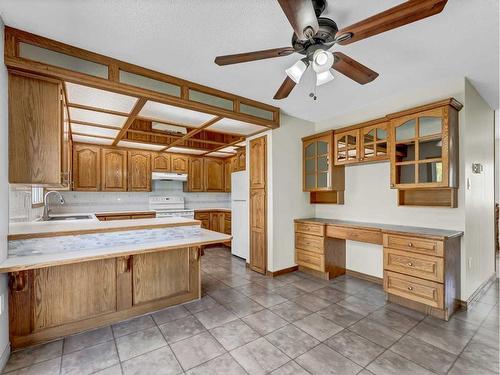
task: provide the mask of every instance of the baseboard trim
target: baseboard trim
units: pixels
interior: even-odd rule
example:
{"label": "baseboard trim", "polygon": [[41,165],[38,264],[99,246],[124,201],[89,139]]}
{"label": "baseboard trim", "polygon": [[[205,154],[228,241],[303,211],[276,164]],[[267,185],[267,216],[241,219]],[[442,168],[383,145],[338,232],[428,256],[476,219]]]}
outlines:
{"label": "baseboard trim", "polygon": [[383,278],[381,278],[363,273],[347,269],[346,270],[346,275],[360,279],[375,283],[381,285],[383,285]]}
{"label": "baseboard trim", "polygon": [[496,273],[493,273],[485,282],[476,289],[469,298],[465,301],[459,300],[460,308],[466,310],[470,308],[473,304],[479,300],[479,299],[486,291],[496,279]]}
{"label": "baseboard trim", "polygon": [[1,373],[4,369],[10,356],[11,349],[10,347],[10,343],[8,343],[5,348],[0,358],[0,371]]}
{"label": "baseboard trim", "polygon": [[268,276],[274,277],[288,273],[294,272],[298,270],[298,266],[294,266],[275,271],[267,271],[266,274]]}

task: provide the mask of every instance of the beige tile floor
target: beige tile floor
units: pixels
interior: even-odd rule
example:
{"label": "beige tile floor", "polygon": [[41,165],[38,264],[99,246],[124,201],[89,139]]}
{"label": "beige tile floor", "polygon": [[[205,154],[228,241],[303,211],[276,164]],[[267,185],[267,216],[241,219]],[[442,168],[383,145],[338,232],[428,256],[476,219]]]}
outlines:
{"label": "beige tile floor", "polygon": [[201,300],[162,310],[155,313],[13,353],[4,372],[11,374],[37,375],[60,374],[199,374],[371,374],[499,374],[499,287],[498,280],[469,311],[457,313],[449,322],[444,322],[392,304],[386,304],[384,293],[379,285],[348,277],[339,278],[329,282],[315,279],[299,272],[271,278],[249,271],[242,260],[231,256],[227,249],[211,248],[202,259],[202,278],[203,296]]}

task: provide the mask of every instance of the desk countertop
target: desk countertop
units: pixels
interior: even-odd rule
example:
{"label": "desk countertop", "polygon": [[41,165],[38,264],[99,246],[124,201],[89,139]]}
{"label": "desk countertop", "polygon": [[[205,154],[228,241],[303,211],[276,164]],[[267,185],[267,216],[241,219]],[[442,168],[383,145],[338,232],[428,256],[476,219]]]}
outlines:
{"label": "desk countertop", "polygon": [[302,218],[300,219],[295,219],[296,222],[331,225],[353,228],[375,230],[379,230],[385,233],[401,234],[436,238],[440,239],[444,239],[463,236],[463,232],[462,231],[431,228],[410,226],[375,223],[363,222],[344,220],[321,218]]}

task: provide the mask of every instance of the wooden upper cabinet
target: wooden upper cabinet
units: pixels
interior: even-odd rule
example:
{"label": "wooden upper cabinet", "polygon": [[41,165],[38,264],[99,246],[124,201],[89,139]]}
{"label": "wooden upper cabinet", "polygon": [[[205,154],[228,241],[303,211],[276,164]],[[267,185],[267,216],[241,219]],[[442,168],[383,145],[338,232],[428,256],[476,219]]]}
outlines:
{"label": "wooden upper cabinet", "polygon": [[153,153],[152,156],[152,171],[155,172],[170,172],[171,170],[171,156],[173,155],[166,153]]}
{"label": "wooden upper cabinet", "polygon": [[80,191],[99,191],[101,188],[101,151],[99,146],[95,146],[83,144],[75,144],[73,148],[73,160],[72,164],[73,170],[73,190]]}
{"label": "wooden upper cabinet", "polygon": [[205,191],[204,186],[204,159],[201,157],[189,157],[188,186],[188,190],[191,192],[201,192]]}
{"label": "wooden upper cabinet", "polygon": [[260,137],[250,141],[250,188],[266,188],[266,173],[267,169],[266,162],[266,137]]}
{"label": "wooden upper cabinet", "polygon": [[224,171],[224,160],[219,158],[204,158],[204,190],[208,192],[224,192],[224,182],[225,178]]}
{"label": "wooden upper cabinet", "polygon": [[315,191],[332,190],[332,180],[331,176],[332,172],[332,165],[331,161],[333,144],[332,145],[333,139],[332,134],[330,131],[328,134],[320,135],[316,137],[309,137],[303,141],[303,191]]}
{"label": "wooden upper cabinet", "polygon": [[360,129],[355,129],[353,130],[335,133],[334,137],[335,143],[335,159],[334,163],[337,165],[343,165],[348,164],[355,163],[359,162],[360,148]]}
{"label": "wooden upper cabinet", "polygon": [[242,148],[238,150],[236,156],[236,171],[244,171],[246,168],[246,149],[244,148]]}
{"label": "wooden upper cabinet", "polygon": [[233,171],[232,168],[232,158],[226,158],[224,161],[224,191],[227,192],[231,192],[231,175]]}
{"label": "wooden upper cabinet", "polygon": [[[9,183],[38,184],[54,187],[69,186],[69,167],[68,162],[70,155],[68,133],[64,134],[63,119],[62,86],[61,82],[53,79],[23,73],[9,72],[8,86],[9,98],[8,102],[9,120]],[[68,130],[68,123],[65,130]]]}
{"label": "wooden upper cabinet", "polygon": [[388,125],[387,121],[382,121],[384,122],[364,127],[360,129],[360,156],[359,160],[362,162],[388,160],[389,156],[389,142]]}
{"label": "wooden upper cabinet", "polygon": [[128,151],[128,168],[127,172],[128,178],[128,191],[145,191],[143,192],[151,191],[151,153],[144,151],[137,151]]}
{"label": "wooden upper cabinet", "polygon": [[119,149],[102,149],[101,154],[102,191],[127,191],[127,151]]}
{"label": "wooden upper cabinet", "polygon": [[189,156],[185,155],[175,154],[171,154],[171,172],[174,173],[188,173],[189,169]]}
{"label": "wooden upper cabinet", "polygon": [[412,113],[405,113],[391,119],[390,139],[391,149],[391,187],[400,189],[411,188],[458,188],[458,111],[462,106],[452,101],[439,107]]}

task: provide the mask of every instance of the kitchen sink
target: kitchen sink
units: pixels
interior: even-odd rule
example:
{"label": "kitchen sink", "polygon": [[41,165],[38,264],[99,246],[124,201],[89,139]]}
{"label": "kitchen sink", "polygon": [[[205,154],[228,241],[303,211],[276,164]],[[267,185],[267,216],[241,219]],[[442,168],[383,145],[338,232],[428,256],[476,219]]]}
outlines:
{"label": "kitchen sink", "polygon": [[48,217],[50,218],[46,221],[61,221],[72,220],[76,220],[93,219],[93,216],[91,215],[66,215],[64,216],[58,216]]}

